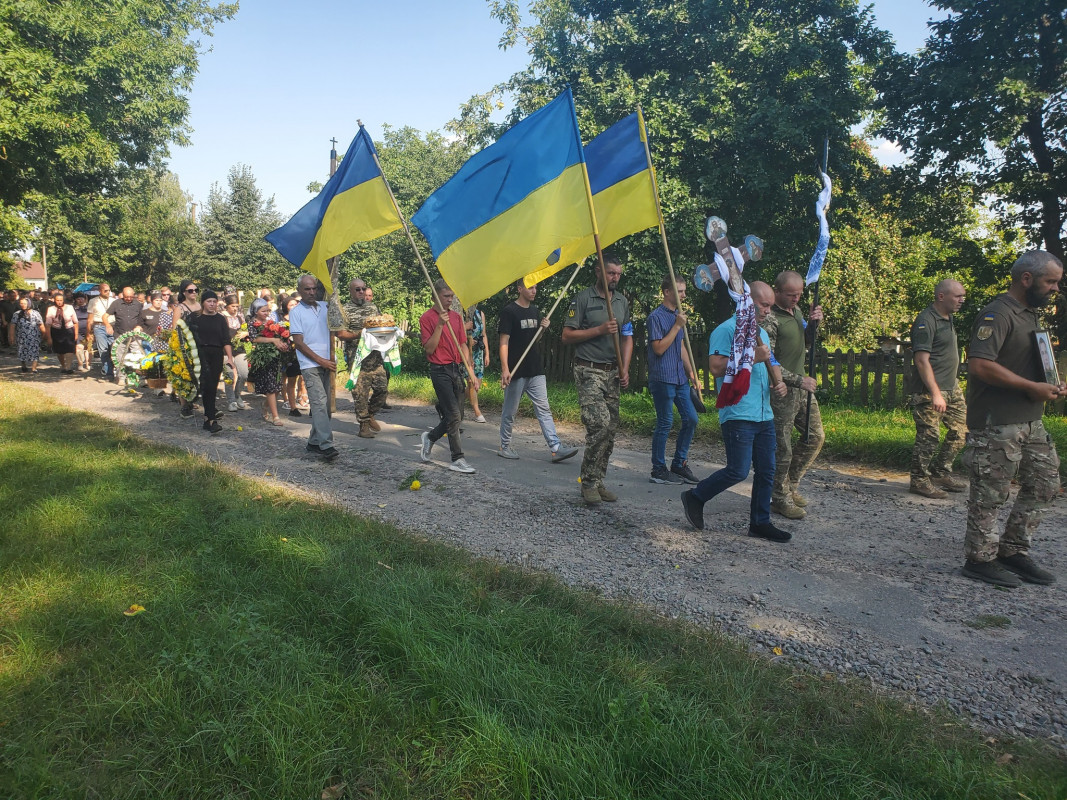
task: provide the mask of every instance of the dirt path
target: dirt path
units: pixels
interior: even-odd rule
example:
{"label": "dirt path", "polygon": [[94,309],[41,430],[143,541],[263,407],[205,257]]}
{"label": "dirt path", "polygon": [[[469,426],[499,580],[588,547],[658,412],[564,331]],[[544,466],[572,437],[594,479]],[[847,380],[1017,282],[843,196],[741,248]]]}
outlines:
{"label": "dirt path", "polygon": [[[795,534],[791,544],[778,545],[746,537],[749,486],[745,484],[707,504],[707,530],[700,534],[684,523],[677,488],[649,484],[648,438],[628,437],[618,441],[607,480],[621,500],[592,510],[581,504],[577,480],[580,458],[552,465],[535,421],[519,420],[513,445],[523,458],[513,462],[496,457],[499,417],[491,414],[487,425],[465,422],[464,450],[479,473],[465,476],[446,470],[447,446],[439,442],[429,467],[418,460],[418,434],[437,421],[433,408],[400,403],[379,418],[385,429],[373,440],[359,440],[350,398],[341,397],[334,428],[341,457],[331,466],[305,457],[307,418],[288,420],[284,429],[263,424],[255,397],[252,410],[225,415],[224,432],[213,437],[201,430],[202,417],[181,421],[176,405],[164,398],[125,396],[94,377],[60,377],[53,359],[31,383],[62,402],[106,416],[130,431],[198,453],[244,473],[308,490],[349,509],[503,562],[553,573],[570,584],[643,603],[667,615],[720,626],[771,657],[774,648],[817,671],[853,676],[932,705],[941,702],[984,726],[1067,743],[1067,606],[1064,587],[1067,580],[1067,513],[1062,495],[1048,512],[1035,542],[1034,557],[1061,577],[1059,585],[1004,591],[963,578],[959,573],[966,508],[965,494],[938,502],[908,494],[906,474],[821,465],[803,486],[811,501],[806,521],[780,523]],[[699,477],[722,465],[722,453],[699,446],[689,460]],[[402,480],[421,467],[423,489],[417,492],[397,490]],[[26,381],[8,357],[0,363],[4,379]],[[563,440],[581,445],[583,431],[561,425]]]}

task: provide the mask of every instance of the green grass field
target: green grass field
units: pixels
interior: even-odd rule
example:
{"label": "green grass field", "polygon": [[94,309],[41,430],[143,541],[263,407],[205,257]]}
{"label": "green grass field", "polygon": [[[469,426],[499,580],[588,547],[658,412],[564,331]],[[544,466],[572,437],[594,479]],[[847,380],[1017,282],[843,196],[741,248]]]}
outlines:
{"label": "green grass field", "polygon": [[[905,471],[909,468],[915,429],[911,412],[905,409],[885,410],[863,409],[836,402],[821,405],[826,441],[821,455],[825,458]],[[620,419],[622,428],[629,432],[650,437],[655,421],[655,411],[651,396],[646,393],[624,393],[620,400]],[[549,384],[549,400],[555,419],[580,425],[580,410],[573,384]],[[389,390],[397,395],[433,403],[434,393],[427,377],[401,374],[392,379]],[[709,402],[709,412],[699,417],[697,441],[720,442],[720,433],[713,402]],[[497,376],[488,376],[478,400],[485,408],[500,410],[504,396]],[[1067,453],[1067,418],[1046,416],[1045,423],[1056,443],[1060,453]],[[532,408],[524,398],[519,414],[532,415]],[[1067,458],[1061,464],[1061,474],[1067,477]]]}
{"label": "green grass field", "polygon": [[[1067,795],[1067,765],[1045,746],[1023,743],[984,744],[982,735],[946,715],[922,713],[864,690],[768,663],[717,635],[562,587],[550,578],[504,568],[226,471],[197,457],[130,436],[90,415],[60,407],[31,389],[0,381],[0,497],[6,517],[0,532],[0,798],[316,798],[342,784],[345,798],[882,798],[1061,798]],[[146,610],[130,618],[122,613],[136,603]]]}

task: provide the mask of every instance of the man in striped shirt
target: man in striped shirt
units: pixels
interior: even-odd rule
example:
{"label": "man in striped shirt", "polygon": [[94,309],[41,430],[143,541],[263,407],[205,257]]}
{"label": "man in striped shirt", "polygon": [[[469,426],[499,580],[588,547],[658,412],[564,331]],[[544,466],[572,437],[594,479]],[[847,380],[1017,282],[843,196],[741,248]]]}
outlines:
{"label": "man in striped shirt", "polygon": [[[695,484],[699,482],[687,464],[687,455],[697,427],[697,414],[690,396],[690,381],[696,382],[695,371],[683,346],[684,332],[687,316],[676,304],[685,298],[685,282],[679,281],[674,285],[669,275],[661,282],[662,302],[648,317],[648,388],[654,402],[657,418],[652,439],[652,469],[649,482],[660,484]],[[674,406],[678,408],[681,422],[671,466],[668,471],[665,459],[666,443],[672,427]]]}

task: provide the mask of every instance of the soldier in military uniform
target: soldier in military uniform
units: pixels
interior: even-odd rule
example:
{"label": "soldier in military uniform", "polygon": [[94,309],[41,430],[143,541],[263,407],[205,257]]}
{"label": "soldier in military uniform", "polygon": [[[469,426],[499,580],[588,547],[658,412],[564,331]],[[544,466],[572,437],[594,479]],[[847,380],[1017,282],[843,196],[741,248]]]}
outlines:
{"label": "soldier in military uniform", "polygon": [[[1026,582],[1047,585],[1054,582],[1054,576],[1034,563],[1029,554],[1032,535],[1039,525],[1044,509],[1060,490],[1059,457],[1042,420],[1044,404],[1067,394],[1067,386],[1046,383],[1034,335],[1041,327],[1037,310],[1047,305],[1064,275],[1061,261],[1046,251],[1030,251],[1019,257],[1012,267],[1010,290],[994,298],[977,316],[968,351],[967,444],[965,459],[969,464],[971,481],[965,544],[966,562],[962,570],[964,576],[1012,589]],[[1002,536],[997,533],[998,510],[1008,499],[1012,480],[1017,478],[1020,488]]]}
{"label": "soldier in military uniform", "polygon": [[[958,382],[959,350],[952,317],[962,306],[966,297],[966,291],[962,284],[952,279],[943,279],[935,289],[935,301],[918,315],[911,329],[913,364],[906,381],[916,427],[916,437],[912,456],[910,492],[931,498],[942,499],[950,492],[963,492],[967,484],[952,473],[953,461],[964,445],[966,432],[966,403]],[[944,442],[940,442],[940,429],[943,424],[947,430]]]}
{"label": "soldier in military uniform", "polygon": [[[385,405],[388,393],[388,378],[382,355],[373,350],[364,359],[352,395],[359,424],[358,437],[373,438],[375,433],[381,430],[381,426],[374,417]],[[344,352],[346,363],[352,365],[366,319],[381,315],[377,306],[365,299],[367,287],[363,279],[355,278],[349,284],[350,300],[344,307],[347,318],[347,329],[337,332],[337,337],[344,342]]]}
{"label": "soldier in military uniform", "polygon": [[[778,275],[774,285],[774,304],[770,312],[759,324],[767,332],[771,350],[781,369],[781,376],[788,389],[784,397],[772,392],[770,399],[776,432],[776,470],[770,508],[773,512],[790,519],[805,518],[808,501],[798,491],[799,482],[821,450],[825,439],[818,402],[813,393],[817,387],[814,379],[804,374],[805,356],[810,339],[807,323],[798,306],[804,287],[804,279],[798,272],[787,270]],[[823,319],[823,309],[819,306],[811,310],[810,319],[816,321]],[[794,427],[800,432],[800,439],[793,444]],[[808,396],[812,399],[808,416]]]}
{"label": "soldier in military uniform", "polygon": [[[577,345],[574,360],[574,376],[580,404],[582,421],[587,431],[586,446],[581,467],[581,494],[587,504],[617,501],[617,496],[602,484],[614,445],[615,433],[618,427],[620,389],[628,385],[633,342],[628,301],[616,288],[622,274],[622,267],[618,260],[605,254],[604,267],[610,299],[605,296],[598,266],[595,284],[579,293],[571,304],[564,322],[562,341],[566,344]],[[622,364],[618,363],[613,339],[616,331],[620,337]],[[608,318],[608,303],[610,301],[614,319]]]}

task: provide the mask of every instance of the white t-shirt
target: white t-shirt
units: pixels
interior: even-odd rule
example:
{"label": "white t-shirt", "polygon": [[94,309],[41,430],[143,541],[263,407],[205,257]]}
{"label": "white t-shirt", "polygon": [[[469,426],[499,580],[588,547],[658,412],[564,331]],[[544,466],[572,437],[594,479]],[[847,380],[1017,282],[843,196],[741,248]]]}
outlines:
{"label": "white t-shirt", "polygon": [[[328,324],[328,307],[326,301],[317,301],[314,307],[302,302],[289,311],[290,330],[293,335],[301,334],[305,345],[322,358],[329,359],[330,335]],[[297,349],[298,362],[301,369],[309,369],[320,366]]]}

